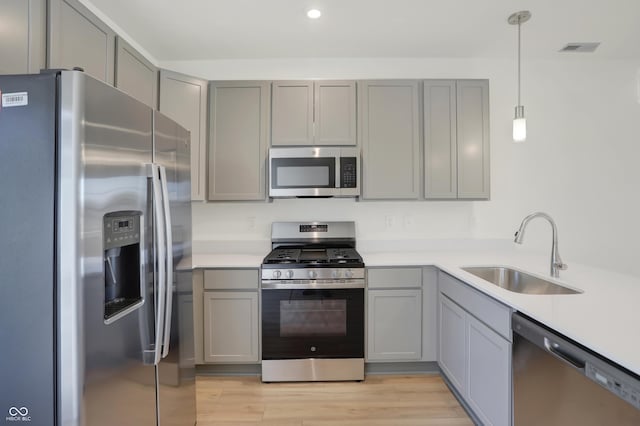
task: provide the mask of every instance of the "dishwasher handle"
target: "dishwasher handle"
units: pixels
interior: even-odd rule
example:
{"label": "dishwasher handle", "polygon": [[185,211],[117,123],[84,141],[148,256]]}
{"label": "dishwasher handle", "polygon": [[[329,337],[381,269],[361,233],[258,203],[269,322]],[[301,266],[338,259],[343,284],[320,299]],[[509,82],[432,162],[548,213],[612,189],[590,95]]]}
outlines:
{"label": "dishwasher handle", "polygon": [[562,348],[559,343],[551,341],[552,340],[545,336],[544,339],[544,346],[546,351],[550,353],[557,358],[567,363],[573,367],[583,372],[585,371],[586,361],[575,356],[571,354],[567,351]]}
{"label": "dishwasher handle", "polygon": [[586,366],[590,358],[588,353],[562,336],[550,330],[545,328],[520,314],[516,312],[512,314],[512,328],[513,332],[537,346],[559,360],[569,365],[581,373],[586,375]]}

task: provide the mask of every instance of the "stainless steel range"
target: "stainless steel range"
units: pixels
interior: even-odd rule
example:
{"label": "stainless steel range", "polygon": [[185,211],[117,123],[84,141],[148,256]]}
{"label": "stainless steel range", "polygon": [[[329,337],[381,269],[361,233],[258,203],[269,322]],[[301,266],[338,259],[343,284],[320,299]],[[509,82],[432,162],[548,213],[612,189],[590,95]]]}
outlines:
{"label": "stainless steel range", "polygon": [[355,222],[277,222],[272,225],[272,251],[264,260],[261,268],[262,324],[262,382],[285,381],[319,381],[364,380],[364,299],[365,277],[363,260],[355,249]]}

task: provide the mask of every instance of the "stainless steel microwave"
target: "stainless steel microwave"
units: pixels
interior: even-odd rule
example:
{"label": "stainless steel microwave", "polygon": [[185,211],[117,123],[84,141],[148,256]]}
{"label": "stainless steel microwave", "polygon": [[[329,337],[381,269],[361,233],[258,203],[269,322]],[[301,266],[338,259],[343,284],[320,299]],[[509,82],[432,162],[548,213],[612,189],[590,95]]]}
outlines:
{"label": "stainless steel microwave", "polygon": [[269,149],[269,197],[354,197],[360,195],[359,176],[360,160],[359,149],[355,147],[279,147]]}

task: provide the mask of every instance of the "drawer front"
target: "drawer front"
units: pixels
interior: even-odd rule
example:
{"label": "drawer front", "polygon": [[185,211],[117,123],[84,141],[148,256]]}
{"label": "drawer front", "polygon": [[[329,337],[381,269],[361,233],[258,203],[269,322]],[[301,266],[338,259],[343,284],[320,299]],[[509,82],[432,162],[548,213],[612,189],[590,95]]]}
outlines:
{"label": "drawer front", "polygon": [[204,271],[204,290],[257,290],[259,285],[259,273],[258,269],[212,269]]}
{"label": "drawer front", "polygon": [[422,284],[422,268],[367,268],[367,282],[368,288],[421,288]]}
{"label": "drawer front", "polygon": [[508,340],[512,342],[511,331],[511,310],[508,306],[504,305],[474,289],[467,284],[443,272],[439,272],[439,291],[447,296],[471,314]]}

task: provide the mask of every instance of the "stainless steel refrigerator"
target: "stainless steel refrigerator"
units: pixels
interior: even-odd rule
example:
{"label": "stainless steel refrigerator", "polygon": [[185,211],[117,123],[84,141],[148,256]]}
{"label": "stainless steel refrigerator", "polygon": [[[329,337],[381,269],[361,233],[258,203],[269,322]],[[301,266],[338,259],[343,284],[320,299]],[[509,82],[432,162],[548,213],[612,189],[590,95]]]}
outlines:
{"label": "stainless steel refrigerator", "polygon": [[174,122],[118,90],[77,71],[45,71],[38,75],[0,76],[0,388],[0,424],[63,425],[195,425],[195,381],[190,258],[191,252],[190,162],[189,133]]}

